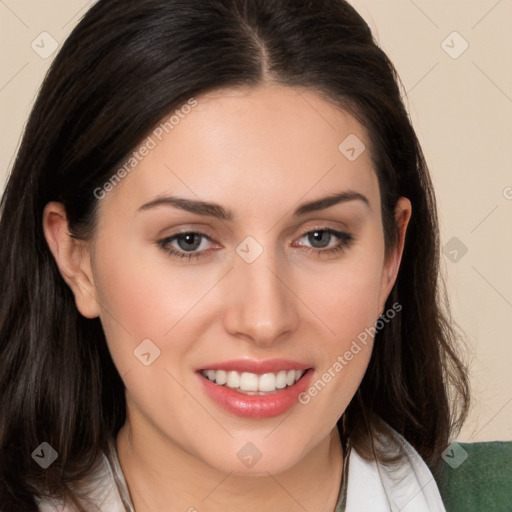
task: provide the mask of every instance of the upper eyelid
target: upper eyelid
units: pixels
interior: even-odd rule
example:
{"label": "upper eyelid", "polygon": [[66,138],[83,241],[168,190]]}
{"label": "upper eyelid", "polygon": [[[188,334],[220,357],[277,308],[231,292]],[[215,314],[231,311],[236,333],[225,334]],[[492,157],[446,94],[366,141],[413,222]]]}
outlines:
{"label": "upper eyelid", "polygon": [[[355,219],[356,224],[352,225],[355,221],[349,219],[349,224],[340,219],[311,219],[300,222],[300,225],[309,224],[309,226],[300,231],[295,227],[290,227],[285,230],[285,238],[289,238],[291,232],[295,233],[300,232],[300,237],[314,229],[331,230],[342,232],[351,232],[359,226],[359,220]],[[213,240],[215,235],[211,236],[207,233],[217,231],[208,224],[200,222],[182,223],[182,228],[170,235],[166,236],[162,236],[156,235],[161,239],[167,239],[179,234],[194,233],[199,233]],[[168,228],[160,230],[160,233],[170,232],[172,228],[170,225]],[[233,234],[232,229],[225,226],[230,234]],[[178,227],[178,224],[173,227]]]}
{"label": "upper eyelid", "polygon": [[[318,225],[306,229],[300,232],[300,234],[294,237],[294,240],[302,238],[312,232],[317,231],[326,231],[330,233],[337,238],[342,239],[338,234],[346,234],[352,236],[346,231],[345,231],[327,226]],[[170,243],[175,240],[181,235],[194,234],[199,235],[204,238],[213,243],[218,243],[211,236],[204,232],[199,230],[187,229],[189,230],[185,230],[177,232],[160,240],[160,242],[165,242]]]}

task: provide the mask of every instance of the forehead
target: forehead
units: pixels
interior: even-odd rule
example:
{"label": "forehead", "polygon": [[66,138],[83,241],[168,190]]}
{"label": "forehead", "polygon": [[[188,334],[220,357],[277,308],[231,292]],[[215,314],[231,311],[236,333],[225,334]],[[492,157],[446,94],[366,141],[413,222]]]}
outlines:
{"label": "forehead", "polygon": [[144,146],[150,148],[109,196],[108,200],[128,207],[130,202],[137,202],[139,206],[159,195],[171,194],[216,201],[222,204],[231,205],[233,210],[258,206],[261,211],[268,207],[276,207],[276,201],[291,206],[300,200],[349,189],[371,196],[379,192],[370,152],[370,142],[366,131],[355,118],[312,91],[277,85],[266,85],[248,89],[227,89],[217,90],[197,97],[190,108],[178,109],[164,118],[135,151]]}

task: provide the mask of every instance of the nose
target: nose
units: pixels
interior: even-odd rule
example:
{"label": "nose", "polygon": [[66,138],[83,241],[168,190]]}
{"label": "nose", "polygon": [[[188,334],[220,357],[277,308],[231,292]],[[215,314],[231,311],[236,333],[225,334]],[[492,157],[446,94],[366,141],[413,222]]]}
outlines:
{"label": "nose", "polygon": [[229,296],[224,318],[225,329],[232,335],[245,339],[256,345],[269,346],[281,337],[292,332],[297,328],[299,317],[297,310],[298,300],[286,278],[291,274],[285,272],[284,261],[279,264],[269,250],[264,250],[257,260],[249,264],[237,255],[234,267],[229,274],[226,284]]}

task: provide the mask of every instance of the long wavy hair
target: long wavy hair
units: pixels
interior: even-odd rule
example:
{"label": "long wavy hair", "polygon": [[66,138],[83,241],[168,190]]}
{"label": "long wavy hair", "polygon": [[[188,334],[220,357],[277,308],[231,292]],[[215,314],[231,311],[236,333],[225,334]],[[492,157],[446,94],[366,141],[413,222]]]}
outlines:
{"label": "long wavy hair", "polygon": [[[60,201],[65,207],[72,235],[85,239],[94,232],[98,201],[93,191],[102,186],[161,119],[192,97],[220,88],[257,86],[268,82],[311,90],[355,116],[368,130],[380,190],[386,251],[398,241],[393,209],[400,195],[409,198],[413,210],[397,280],[385,307],[398,303],[403,306],[396,318],[376,334],[372,356],[359,390],[338,422],[341,438],[371,457],[373,436],[382,430],[382,419],[404,436],[434,471],[452,435],[460,429],[468,409],[469,391],[466,370],[457,347],[460,334],[451,320],[439,265],[440,251],[435,196],[423,154],[403,102],[399,78],[391,62],[376,43],[365,20],[344,0],[101,0],[92,6],[64,43],[47,74],[29,118],[1,203],[0,234],[0,406],[0,510],[27,512],[37,510],[35,498],[43,493],[67,499],[81,510],[72,486],[91,472],[108,442],[126,421],[125,387],[112,361],[100,321],[80,316],[71,291],[61,276],[45,240],[42,227],[43,208],[50,201]],[[47,469],[40,468],[30,455],[44,440],[58,452],[58,459]]]}

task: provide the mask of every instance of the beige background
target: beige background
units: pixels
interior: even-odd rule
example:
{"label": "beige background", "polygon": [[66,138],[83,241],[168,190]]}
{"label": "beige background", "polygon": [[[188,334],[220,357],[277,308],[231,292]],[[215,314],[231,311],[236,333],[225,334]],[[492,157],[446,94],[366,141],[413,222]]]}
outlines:
{"label": "beige background", "polygon": [[[443,246],[448,243],[443,261],[454,317],[467,334],[472,363],[473,408],[459,440],[512,439],[512,171],[512,69],[510,63],[512,43],[512,0],[351,0],[353,4],[368,22],[378,40],[397,68],[407,92],[410,112],[432,173],[439,204]],[[2,64],[0,68],[0,187],[5,183],[28,114],[38,88],[54,54],[43,59],[30,45],[39,43],[39,52],[51,49],[51,37],[61,44],[92,2],[81,0],[0,0],[0,43]]]}

